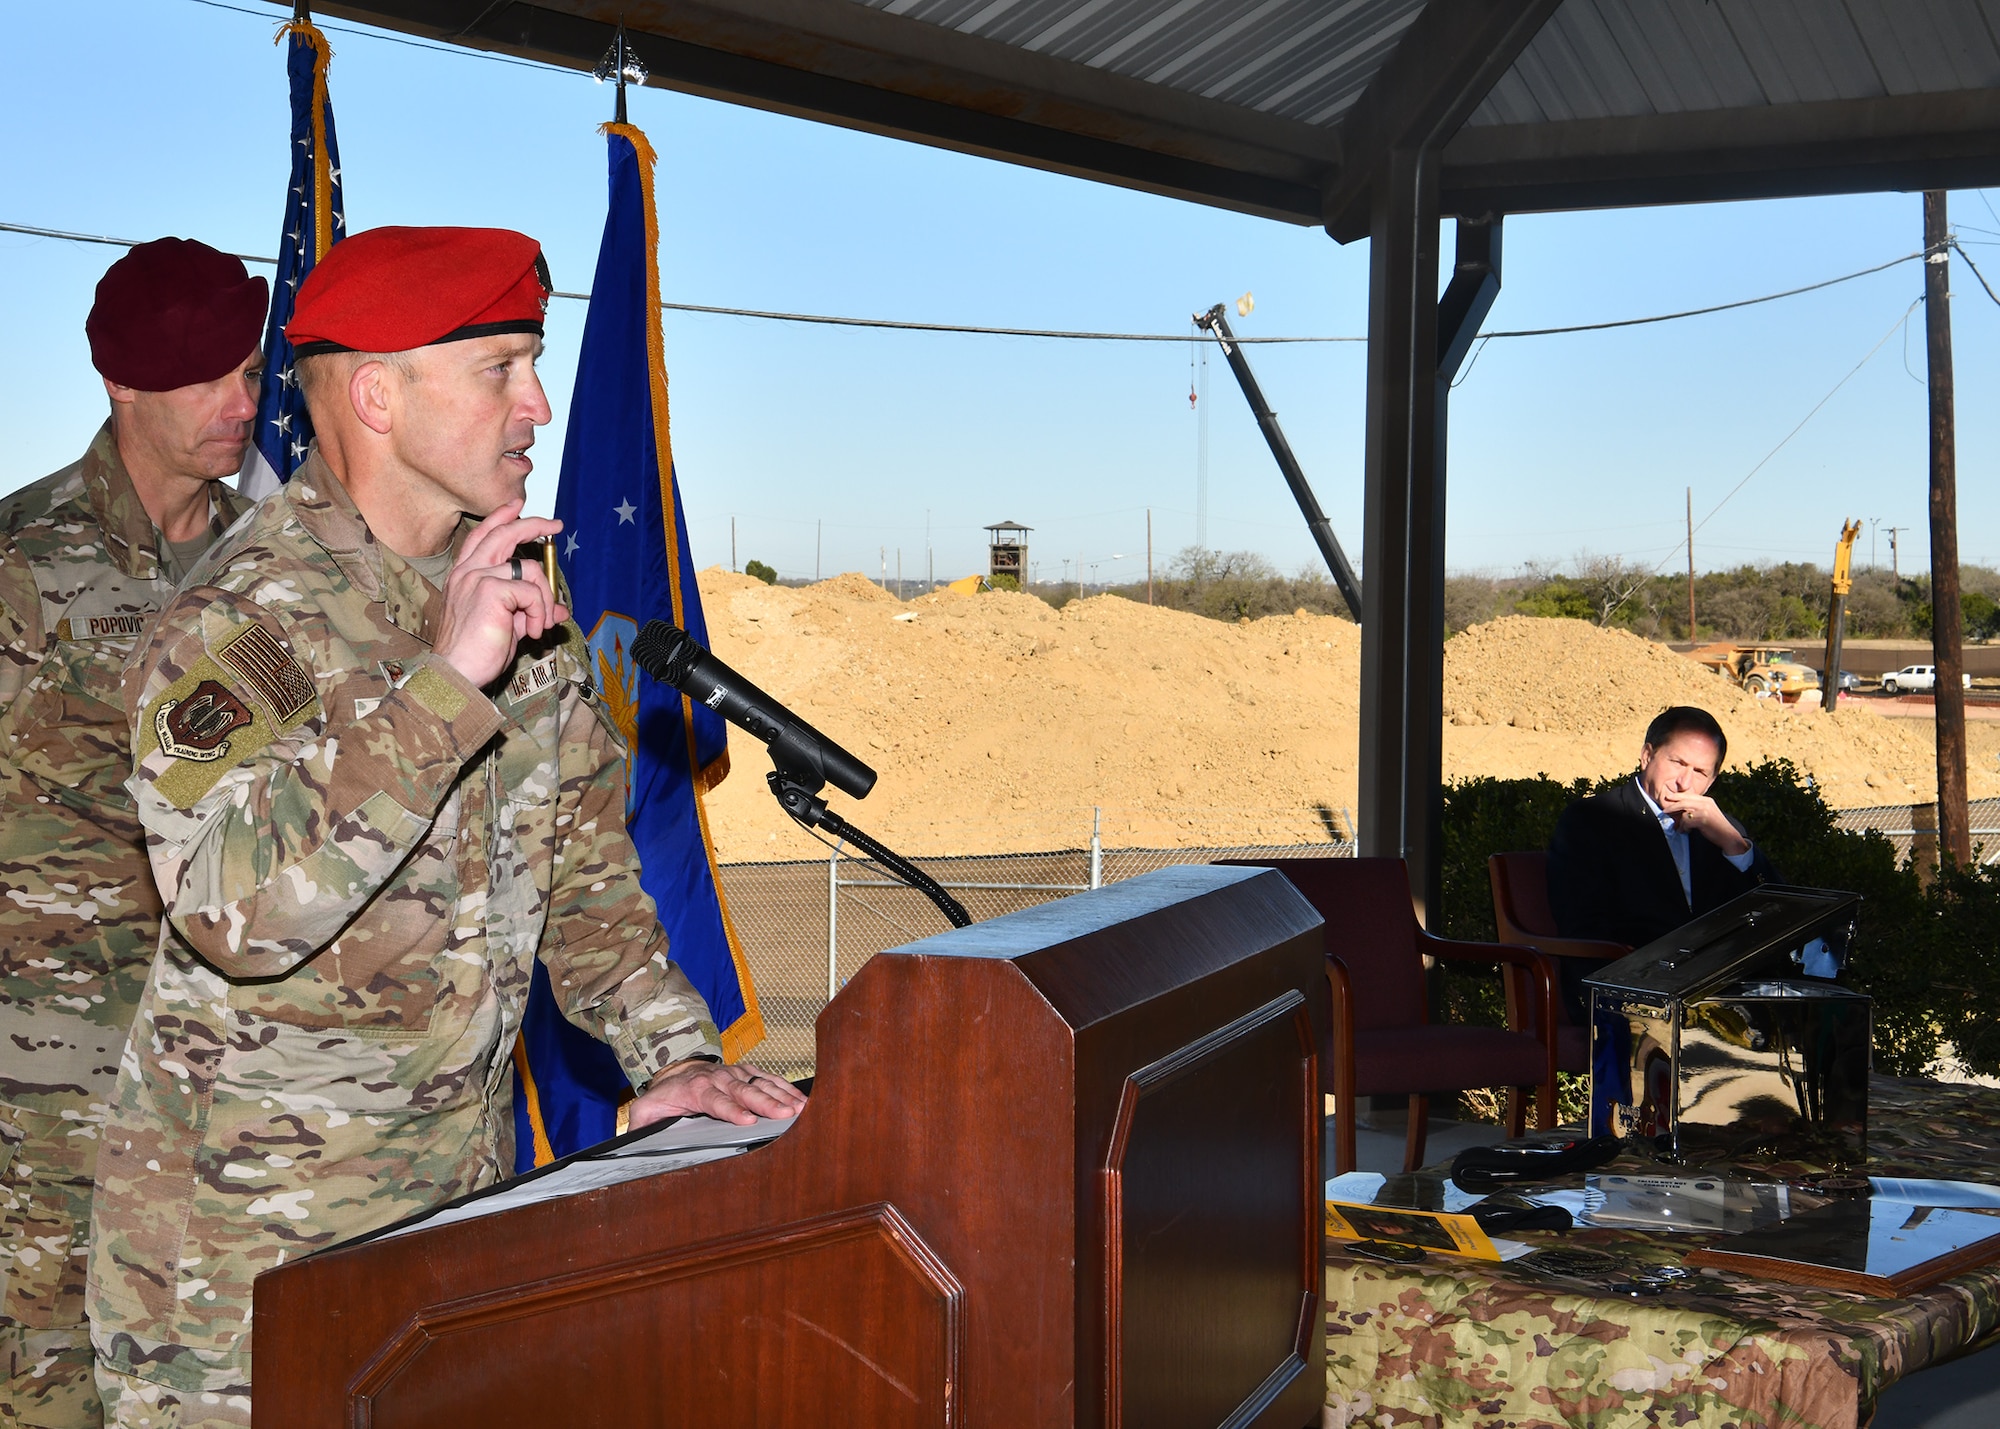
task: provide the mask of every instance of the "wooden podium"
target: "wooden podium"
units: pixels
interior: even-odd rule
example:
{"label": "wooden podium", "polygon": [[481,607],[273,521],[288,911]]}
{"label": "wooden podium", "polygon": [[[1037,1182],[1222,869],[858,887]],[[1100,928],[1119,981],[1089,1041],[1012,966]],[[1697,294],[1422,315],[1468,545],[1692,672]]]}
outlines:
{"label": "wooden podium", "polygon": [[403,1429],[407,1426],[768,1426],[772,1429],[913,1426],[1295,1429],[1318,1423],[1324,1397],[1320,1061],[1329,1023],[1320,918],[1277,871],[1186,865],[909,945],[870,960],[818,1019],[819,1073],[810,1105],[779,1139],[729,1159],[333,1249],[262,1274],[255,1285],[253,1408],[259,1429]]}

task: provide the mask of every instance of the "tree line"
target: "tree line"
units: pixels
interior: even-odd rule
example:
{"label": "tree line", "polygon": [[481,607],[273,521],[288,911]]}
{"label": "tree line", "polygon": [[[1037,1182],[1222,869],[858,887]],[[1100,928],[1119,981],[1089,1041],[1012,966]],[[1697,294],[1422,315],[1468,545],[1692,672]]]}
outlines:
{"label": "tree line", "polygon": [[[1689,631],[1687,576],[1657,573],[1617,557],[1583,557],[1568,566],[1529,563],[1513,576],[1453,575],[1445,583],[1445,616],[1448,633],[1508,615],[1580,619],[1660,640],[1723,639],[1770,641],[1824,638],[1831,595],[1829,570],[1809,562],[1751,564],[1698,574],[1694,581],[1694,629]],[[1254,551],[1221,552],[1189,546],[1174,556],[1153,583],[1153,603],[1230,622],[1298,611],[1348,618],[1346,603],[1326,573],[1310,566],[1288,576]],[[1850,638],[1929,639],[1933,621],[1929,575],[1900,576],[1879,568],[1856,571],[1846,605],[1846,633]],[[1970,564],[1961,568],[1961,612],[1966,639],[2000,639],[2000,571]],[[1076,595],[1077,586],[1041,584],[1031,588],[1058,607]],[[1141,601],[1147,598],[1145,581],[1105,587],[1106,592]]]}

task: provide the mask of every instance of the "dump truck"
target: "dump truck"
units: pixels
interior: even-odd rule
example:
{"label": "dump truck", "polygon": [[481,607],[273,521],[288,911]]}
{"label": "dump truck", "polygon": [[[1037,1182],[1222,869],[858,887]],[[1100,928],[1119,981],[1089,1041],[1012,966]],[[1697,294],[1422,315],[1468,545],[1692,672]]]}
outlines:
{"label": "dump truck", "polygon": [[1796,659],[1795,651],[1791,646],[1758,642],[1717,642],[1689,651],[1691,658],[1754,695],[1779,699],[1787,703],[1795,702],[1808,691],[1818,692],[1822,686],[1819,673]]}

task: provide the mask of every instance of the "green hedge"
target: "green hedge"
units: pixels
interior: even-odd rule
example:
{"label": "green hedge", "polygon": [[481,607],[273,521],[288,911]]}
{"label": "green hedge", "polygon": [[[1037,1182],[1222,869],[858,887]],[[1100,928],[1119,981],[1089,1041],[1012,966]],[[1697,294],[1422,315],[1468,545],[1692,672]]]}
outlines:
{"label": "green hedge", "polygon": [[[1947,868],[1926,888],[1909,862],[1898,863],[1892,845],[1880,834],[1843,831],[1816,788],[1787,760],[1774,760],[1720,774],[1711,792],[1721,806],[1744,824],[1788,883],[1853,890],[1863,898],[1846,981],[1874,998],[1876,1068],[1900,1076],[1937,1070],[1941,1044],[1950,1043],[1967,1070],[1987,1076],[2000,1070],[2000,870]],[[1496,937],[1486,863],[1492,852],[1545,848],[1566,805],[1615,781],[1561,783],[1540,777],[1508,780],[1480,778],[1449,783],[1444,790],[1443,877],[1439,931],[1449,937],[1486,941]],[[1502,1020],[1497,977],[1447,976],[1444,991],[1451,1015],[1496,1025]]]}

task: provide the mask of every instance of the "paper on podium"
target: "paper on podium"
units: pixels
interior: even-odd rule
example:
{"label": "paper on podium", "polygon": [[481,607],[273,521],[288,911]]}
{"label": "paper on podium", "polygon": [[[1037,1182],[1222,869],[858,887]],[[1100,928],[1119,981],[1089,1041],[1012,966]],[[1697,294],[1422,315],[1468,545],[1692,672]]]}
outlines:
{"label": "paper on podium", "polygon": [[691,1114],[581,1153],[555,1165],[465,1197],[379,1232],[382,1239],[596,1190],[617,1184],[737,1155],[774,1140],[793,1125],[796,1118],[764,1119],[742,1126]]}

